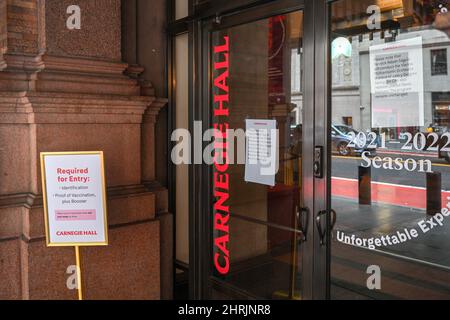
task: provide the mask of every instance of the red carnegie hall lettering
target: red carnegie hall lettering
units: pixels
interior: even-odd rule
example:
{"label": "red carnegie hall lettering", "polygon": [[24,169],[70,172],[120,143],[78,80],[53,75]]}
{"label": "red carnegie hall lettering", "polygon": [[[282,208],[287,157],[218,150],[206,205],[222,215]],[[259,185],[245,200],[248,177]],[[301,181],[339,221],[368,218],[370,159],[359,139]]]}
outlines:
{"label": "red carnegie hall lettering", "polygon": [[229,37],[225,35],[223,44],[214,47],[214,70],[217,75],[214,79],[214,130],[216,128],[214,148],[214,164],[215,168],[214,177],[214,196],[216,199],[214,206],[214,264],[216,269],[220,274],[224,275],[228,274],[230,267],[229,240],[229,226],[230,210],[227,204],[229,197],[229,180],[227,154],[228,145],[227,132],[229,125],[228,121],[229,111],[228,107],[229,101],[229,87],[227,83],[229,76]]}

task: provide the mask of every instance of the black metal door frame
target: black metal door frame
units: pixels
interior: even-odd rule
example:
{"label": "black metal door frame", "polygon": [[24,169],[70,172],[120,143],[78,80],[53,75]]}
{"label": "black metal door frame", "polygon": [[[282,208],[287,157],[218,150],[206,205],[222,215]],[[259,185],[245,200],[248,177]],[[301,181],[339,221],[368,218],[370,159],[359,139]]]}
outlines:
{"label": "black metal door frame", "polygon": [[[211,17],[212,10],[209,10],[207,17],[192,18],[189,23],[189,57],[191,73],[189,87],[190,97],[189,101],[190,115],[189,124],[193,126],[194,121],[203,121],[203,130],[209,129],[212,122],[210,104],[211,73],[209,69],[210,64],[211,31],[241,24],[300,9],[304,10],[304,90],[303,180],[304,196],[304,205],[309,208],[308,240],[303,244],[302,257],[302,290],[304,299],[329,299],[329,262],[330,214],[322,215],[322,222],[326,228],[325,244],[321,244],[321,238],[316,221],[322,211],[329,212],[330,197],[330,173],[329,108],[330,89],[329,82],[328,0],[280,0],[278,1],[266,1],[262,4],[228,11],[222,15],[218,12]],[[189,231],[190,237],[189,294],[191,299],[209,299],[211,286],[225,285],[212,279],[211,273],[212,231],[211,210],[212,206],[211,189],[211,166],[191,164],[190,169],[190,210]],[[315,178],[313,171],[315,146],[323,147],[324,171],[323,178]],[[213,23],[213,18],[220,18],[220,25]],[[189,127],[191,133],[195,128]]]}
{"label": "black metal door frame", "polygon": [[[315,234],[314,235],[314,273],[313,280],[314,286],[313,295],[313,299],[330,299],[330,265],[331,239],[332,235],[331,224],[331,141],[330,137],[331,117],[331,91],[330,78],[331,72],[329,36],[330,20],[330,5],[328,0],[314,1],[314,23],[315,47],[314,55],[316,60],[314,64],[315,68],[314,73],[315,77],[314,82],[314,112],[315,114],[314,125],[315,146],[322,147],[324,152],[323,159],[323,177],[314,179],[314,215],[313,217]],[[318,229],[323,225],[324,231],[324,238],[320,233]]]}

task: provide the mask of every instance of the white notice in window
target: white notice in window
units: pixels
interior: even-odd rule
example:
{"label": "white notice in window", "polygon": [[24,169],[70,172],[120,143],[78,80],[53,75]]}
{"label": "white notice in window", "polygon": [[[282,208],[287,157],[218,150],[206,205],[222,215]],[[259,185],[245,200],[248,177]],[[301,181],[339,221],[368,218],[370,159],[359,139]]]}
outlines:
{"label": "white notice in window", "polygon": [[415,38],[403,40],[376,45],[370,47],[370,67],[371,83],[372,105],[372,128],[389,127],[419,127],[424,126],[424,98],[422,37],[415,37]]}
{"label": "white notice in window", "polygon": [[278,133],[275,120],[246,120],[246,156],[245,177],[245,181],[271,186],[275,186],[275,176],[278,170]]}

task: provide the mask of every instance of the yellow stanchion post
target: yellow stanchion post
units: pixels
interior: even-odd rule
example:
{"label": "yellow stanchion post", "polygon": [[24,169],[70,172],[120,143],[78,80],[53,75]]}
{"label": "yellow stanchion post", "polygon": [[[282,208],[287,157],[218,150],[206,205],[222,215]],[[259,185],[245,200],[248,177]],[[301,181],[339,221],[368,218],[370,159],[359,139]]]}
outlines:
{"label": "yellow stanchion post", "polygon": [[79,246],[75,246],[76,263],[77,271],[77,284],[78,296],[78,300],[83,300],[82,282],[81,271],[81,262],[80,257]]}

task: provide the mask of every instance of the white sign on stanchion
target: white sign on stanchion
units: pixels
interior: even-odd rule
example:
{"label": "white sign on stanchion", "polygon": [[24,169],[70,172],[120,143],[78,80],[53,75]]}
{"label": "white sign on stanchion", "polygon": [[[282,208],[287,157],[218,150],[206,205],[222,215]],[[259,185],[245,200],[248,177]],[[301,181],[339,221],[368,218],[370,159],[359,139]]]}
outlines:
{"label": "white sign on stanchion", "polygon": [[48,247],[69,246],[74,246],[76,251],[76,257],[78,269],[78,279],[79,299],[82,299],[80,261],[79,246],[104,246],[108,244],[108,235],[105,182],[103,152],[57,152],[47,153],[43,152],[41,156],[41,166],[44,212],[45,220],[46,242]]}

